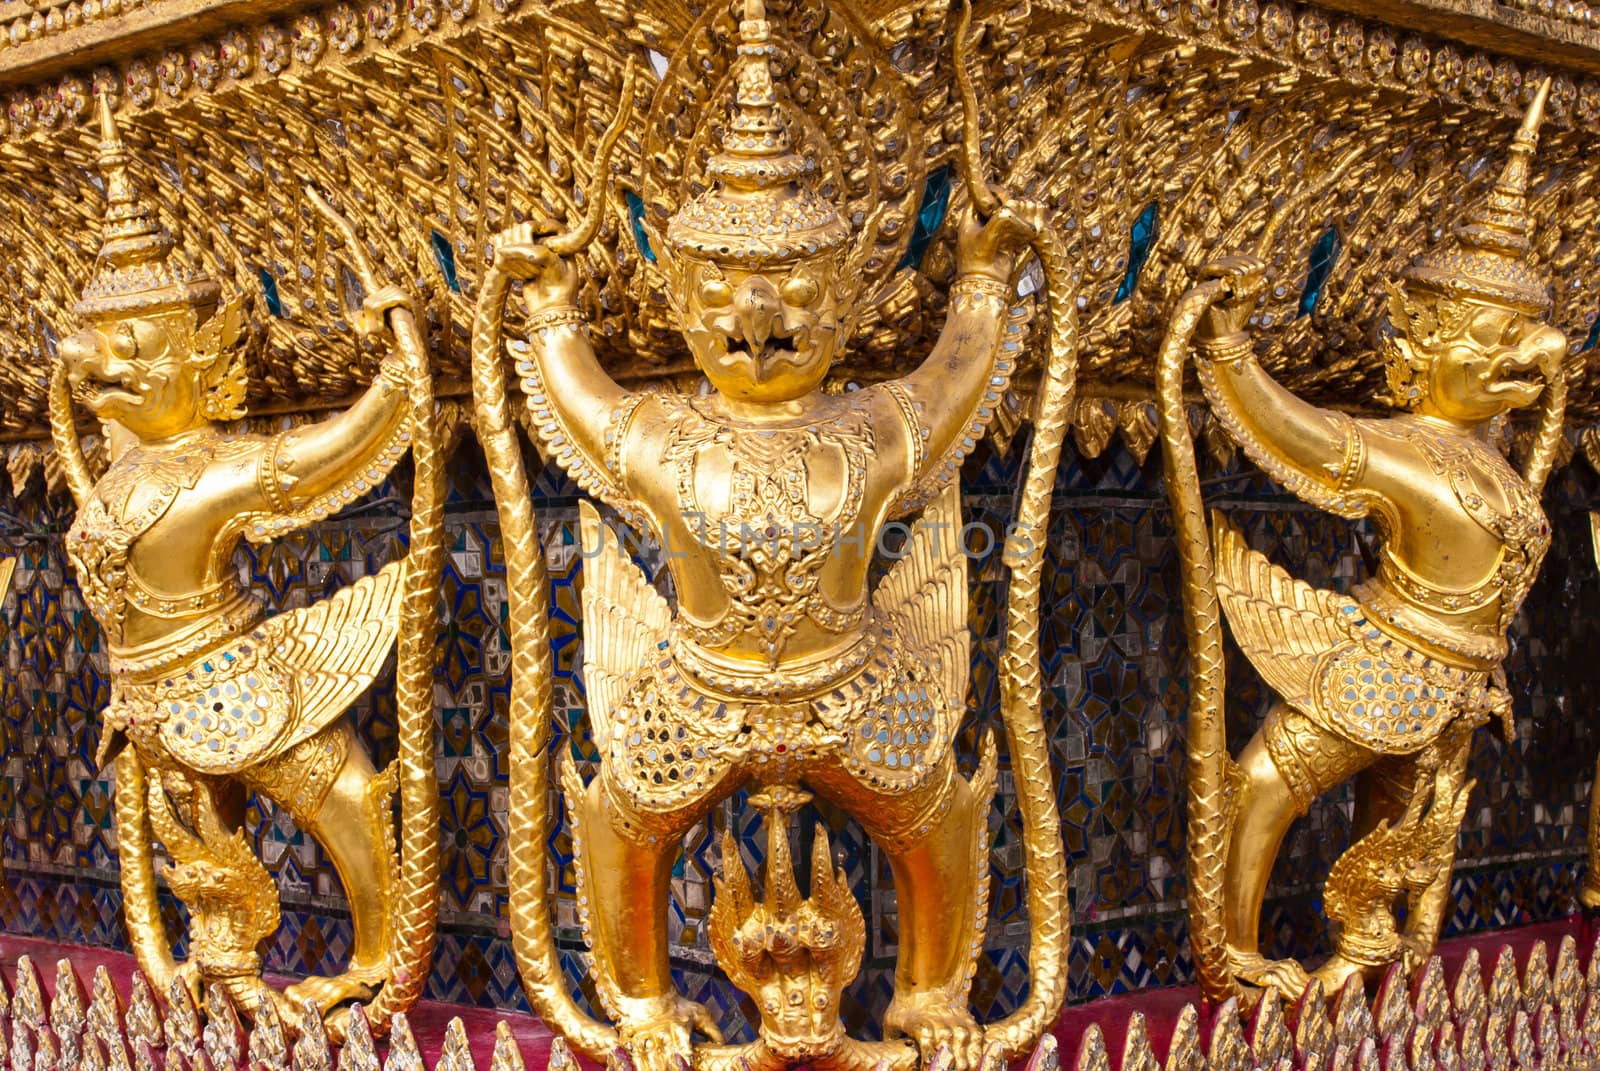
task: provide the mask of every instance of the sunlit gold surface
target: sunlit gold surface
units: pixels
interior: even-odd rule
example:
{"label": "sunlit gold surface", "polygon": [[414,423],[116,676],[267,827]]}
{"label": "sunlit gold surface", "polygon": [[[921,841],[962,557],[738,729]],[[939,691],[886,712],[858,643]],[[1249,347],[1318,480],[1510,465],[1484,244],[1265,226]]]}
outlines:
{"label": "sunlit gold surface", "polygon": [[[251,513],[208,475],[214,463],[258,464],[262,442],[300,444],[266,463],[258,531],[266,539],[314,520],[365,485],[340,483],[353,456],[334,429],[401,427],[403,398],[374,401],[365,357],[329,351],[347,306],[299,179],[349,192],[361,239],[395,276],[418,279],[418,320],[393,309],[397,343],[412,350],[395,387],[410,386],[413,412],[428,364],[449,392],[468,391],[468,347],[508,543],[518,692],[513,745],[512,892],[517,948],[534,1001],[581,1049],[605,1055],[616,1036],[574,1009],[556,964],[539,836],[549,821],[544,576],[499,363],[503,319],[520,392],[514,417],[596,497],[690,555],[674,562],[670,605],[614,547],[586,565],[584,671],[606,771],[567,802],[577,806],[595,953],[625,1036],[669,1003],[669,1037],[645,1061],[681,1051],[692,1014],[671,999],[661,952],[664,843],[733,784],[808,779],[819,794],[847,797],[896,855],[896,884],[953,882],[921,912],[905,903],[900,995],[888,1025],[973,1062],[982,1042],[1020,1053],[1053,1013],[1063,982],[1067,914],[1042,727],[1038,725],[1039,554],[1058,454],[1067,431],[1093,457],[1118,433],[1142,460],[1156,432],[1148,380],[1164,326],[1197,265],[1259,233],[1271,216],[1261,255],[1286,285],[1265,295],[1273,344],[1203,366],[1216,405],[1202,433],[1218,456],[1236,448],[1310,500],[1339,512],[1375,514],[1387,540],[1381,573],[1355,602],[1443,665],[1466,658],[1481,713],[1505,713],[1490,665],[1531,579],[1528,532],[1484,532],[1507,518],[1537,520],[1477,445],[1456,450],[1450,424],[1476,413],[1428,411],[1461,384],[1429,382],[1433,350],[1481,348],[1510,314],[1467,295],[1451,303],[1389,293],[1380,283],[1482,197],[1494,167],[1459,168],[1502,140],[1498,117],[1522,109],[1542,69],[1555,68],[1548,156],[1527,211],[1541,221],[1532,258],[1553,271],[1558,323],[1576,326],[1593,305],[1599,101],[1583,8],[1395,1],[980,5],[974,29],[944,4],[781,0],[772,4],[768,63],[805,102],[779,97],[796,151],[818,171],[781,196],[737,171],[766,148],[732,145],[724,117],[737,91],[746,134],[779,133],[750,65],[736,75],[740,4],[421,1],[241,5],[230,0],[153,0],[68,21],[66,4],[0,5],[0,73],[17,87],[0,124],[0,201],[16,270],[0,279],[0,424],[13,480],[60,470],[31,437],[41,433],[40,356],[90,268],[85,137],[95,89],[129,117],[127,138],[164,176],[147,191],[152,211],[182,224],[196,279],[166,279],[202,305],[207,275],[223,278],[233,301],[192,323],[183,307],[104,315],[129,346],[186,336],[192,368],[167,391],[181,412],[192,395],[211,417],[353,409],[316,430],[235,436],[180,462],[159,443],[171,426],[117,433],[87,467],[65,450],[67,478],[89,512],[136,503],[147,475],[174,503],[129,550],[96,562],[114,582],[84,581],[130,668],[146,668],[192,622],[218,625],[193,650],[239,639],[255,623],[227,585],[229,538],[191,521]],[[1006,729],[1029,831],[1032,996],[1018,1018],[976,1034],[953,964],[982,939],[982,775],[967,785],[944,755],[966,688],[965,565],[935,533],[960,526],[951,486],[967,440],[1032,418],[1028,475],[1010,565],[1003,678]],[[1226,611],[1241,643],[1286,700],[1238,768],[1197,731],[1193,932],[1209,991],[1228,992],[1227,928],[1244,929],[1248,894],[1229,914],[1218,891],[1263,878],[1267,864],[1230,863],[1226,827],[1269,826],[1329,786],[1335,768],[1408,744],[1363,737],[1353,743],[1302,692],[1310,649],[1362,639],[1330,629],[1347,606],[1255,557],[1222,525],[1204,540],[1210,615]],[[382,619],[381,637],[348,641],[370,661],[398,631],[401,645],[402,761],[396,777],[374,776],[345,735],[298,764],[263,744],[244,782],[289,800],[331,778],[342,807],[386,828],[385,791],[407,792],[393,951],[426,957],[430,913],[425,630],[397,625],[401,601],[430,622],[428,568],[394,572],[308,617],[275,627],[322,639]],[[144,955],[166,942],[154,910],[151,837],[171,854],[175,884],[215,903],[201,946],[214,975],[246,968],[276,906],[230,836],[236,800],[199,812],[205,779],[135,768],[130,754],[118,779],[130,915]],[[1384,866],[1451,840],[1443,831],[1464,798],[1462,717],[1415,755],[1380,759],[1364,777],[1370,830],[1330,879],[1346,970],[1397,955],[1390,899],[1403,888],[1422,898],[1412,928],[1435,922],[1447,865]],[[816,699],[854,662],[927,677],[931,732],[923,755],[889,776],[840,742],[867,699],[819,714]],[[904,259],[924,181],[939,165],[992,163],[1013,189],[1050,206],[1006,211],[979,177],[952,198],[952,219],[918,265]],[[811,239],[819,255],[722,258],[729,201],[773,211],[779,235]],[[1307,249],[1328,219],[1339,219],[1341,285],[1311,316],[1292,316]],[[926,507],[916,553],[875,592],[865,573],[878,525]],[[1050,330],[1021,331],[1010,269],[1026,230],[1049,298]],[[1397,327],[1434,338],[1385,374],[1366,329],[1387,308]],[[1366,412],[1385,384],[1422,415],[1383,425],[1289,404],[1293,395]],[[1536,490],[1560,452],[1560,406],[1523,423]],[[646,711],[709,757],[651,760],[630,720]],[[1125,299],[1129,224],[1147,203],[1162,208],[1153,252]],[[755,562],[762,540],[730,550],[715,520],[803,535]],[[914,848],[905,811],[949,803],[937,850]],[[1220,719],[1220,647],[1196,646],[1196,688]],[[367,665],[299,717],[308,728],[365,686]],[[694,703],[719,701],[754,732],[735,747]],[[1259,269],[1239,262],[1203,295],[1236,304]],[[1171,322],[1227,335],[1200,298],[1177,305]],[[906,1045],[839,1045],[836,1062],[914,1056]],[[116,356],[65,340],[65,356],[95,379]],[[650,263],[608,174],[643,201]],[[1084,301],[1084,367],[1093,389],[1075,397],[1077,293]],[[255,272],[275,269],[287,316],[267,313]],[[517,221],[587,215],[576,241]],[[62,380],[54,384],[55,433],[75,438]],[[958,84],[953,54],[978,46],[971,70],[984,92]],[[1181,389],[1163,393],[1165,429],[1188,420]],[[651,890],[649,910],[617,907],[630,879]],[[408,966],[378,999],[392,1004],[425,973]],[[1378,465],[1402,466],[1389,487],[1361,483]],[[702,1046],[707,1065],[761,1054]],[[1569,379],[1592,414],[1594,373]],[[809,977],[819,995],[838,979],[821,966]],[[585,513],[591,546],[605,534],[599,513]],[[314,639],[290,658],[296,668],[318,655]]]}
{"label": "sunlit gold surface", "polygon": [[[987,826],[993,758],[971,782],[956,770],[950,742],[963,717],[968,655],[965,558],[952,534],[960,527],[957,464],[992,420],[1021,350],[1021,317],[1011,309],[1018,251],[1027,240],[1043,243],[1037,209],[1004,206],[977,174],[971,184],[985,203],[962,223],[948,321],[930,358],[910,376],[840,396],[819,389],[863,301],[863,264],[877,237],[878,212],[855,231],[814,188],[810,165],[796,149],[769,67],[789,46],[753,2],[740,22],[733,109],[707,166],[708,185],[651,235],[669,299],[710,394],[626,391],[598,365],[576,300],[579,275],[570,257],[594,240],[604,188],[590,187],[591,214],[574,231],[552,237],[527,224],[501,234],[478,302],[473,378],[506,544],[514,623],[512,905],[521,966],[536,1009],[579,1048],[600,1057],[620,1042],[640,1068],[771,1063],[781,1051],[808,1052],[816,1066],[864,1066],[881,1057],[896,1067],[943,1050],[961,1067],[976,1066],[988,1040],[1013,1057],[1027,1049],[1052,1018],[1063,994],[1065,887],[1037,694],[1007,703],[1014,759],[1034,756],[1035,781],[1022,784],[1035,939],[1031,998],[1015,1018],[988,1031],[972,1019],[966,1000],[987,914]],[[884,1028],[916,1044],[847,1045],[836,1012],[844,959],[822,969],[790,956],[765,983],[745,969],[730,972],[764,1002],[760,1049],[724,1048],[712,1016],[674,990],[667,964],[667,885],[686,830],[739,787],[754,781],[790,806],[800,782],[858,818],[890,859],[902,923],[895,995]],[[554,956],[537,847],[544,844],[548,668],[539,555],[503,383],[501,328],[513,279],[520,280],[528,343],[513,352],[524,408],[541,444],[588,490],[663,544],[678,600],[672,608],[641,577],[594,512],[585,512],[585,672],[601,771],[588,785],[565,775],[596,987],[616,1033],[575,1008]],[[866,576],[883,523],[929,504],[904,556],[874,592]],[[770,1002],[806,992],[828,1013],[797,1019]],[[712,908],[731,954],[728,907]],[[1070,375],[1069,335],[1054,364]],[[1016,554],[1038,567],[1039,540]],[[828,926],[847,925],[849,910],[835,906]],[[623,110],[601,144],[603,167]]]}
{"label": "sunlit gold surface", "polygon": [[[237,302],[222,302],[219,284],[186,267],[151,211],[106,108],[100,153],[108,205],[100,258],[77,308],[85,326],[62,342],[52,378],[52,427],[79,510],[66,542],[80,586],[105,635],[113,679],[98,752],[102,762],[119,754],[118,828],[130,933],[144,971],[163,989],[175,976],[225,986],[240,1005],[253,1010],[261,992],[258,946],[279,924],[277,894],[241,828],[247,790],[274,801],[323,846],[336,868],[350,905],[354,937],[348,969],[336,977],[306,979],[286,994],[330,1012],[350,999],[414,1000],[415,984],[393,985],[398,976],[426,968],[429,940],[402,908],[405,891],[419,882],[413,849],[404,876],[397,862],[391,800],[401,778],[424,783],[422,828],[434,830],[430,691],[402,696],[409,736],[398,766],[379,774],[342,713],[375,676],[405,623],[401,676],[429,678],[438,487],[424,465],[429,443],[418,443],[418,516],[411,557],[304,609],[264,618],[258,599],[238,587],[232,556],[241,538],[260,543],[323,518],[379,482],[416,436],[431,440],[432,406],[423,346],[399,289],[378,287],[350,228],[318,197],[311,198],[348,245],[367,294],[363,311],[373,331],[392,330],[396,349],[363,397],[336,418],[271,436],[234,433],[222,423],[240,417],[245,387],[235,345],[244,327]],[[171,888],[191,909],[191,960],[177,967],[155,902],[150,839],[167,847]],[[113,446],[109,467],[96,479],[83,460],[74,425],[74,399],[101,422]]]}
{"label": "sunlit gold surface", "polygon": [[[1402,414],[1384,420],[1356,419],[1309,405],[1276,383],[1259,365],[1245,324],[1265,284],[1264,265],[1253,257],[1226,258],[1202,270],[1207,279],[1179,300],[1162,365],[1176,371],[1191,334],[1198,340],[1200,383],[1231,437],[1268,473],[1306,501],[1348,518],[1371,517],[1382,539],[1378,571],[1349,596],[1311,588],[1249,548],[1224,519],[1217,518],[1207,547],[1186,431],[1163,411],[1173,502],[1178,511],[1197,684],[1191,707],[1191,910],[1204,986],[1218,998],[1242,985],[1274,988],[1292,1001],[1309,980],[1300,963],[1263,959],[1257,931],[1264,892],[1283,835],[1312,799],[1353,776],[1358,777],[1357,841],[1327,879],[1326,908],[1342,925],[1334,956],[1315,973],[1330,988],[1398,961],[1419,962],[1437,939],[1465,794],[1464,771],[1473,728],[1497,716],[1508,733],[1510,704],[1501,669],[1507,631],[1549,545],[1549,527],[1537,502],[1559,437],[1565,399],[1564,336],[1540,321],[1551,303],[1548,283],[1530,263],[1533,234],[1525,199],[1548,84],[1537,93],[1494,189],[1450,239],[1420,258],[1389,291],[1384,347],[1391,393]],[[1222,735],[1219,601],[1237,643],[1280,699],[1235,761]],[[1488,439],[1489,423],[1509,410],[1541,405],[1540,433],[1523,472],[1514,471]],[[1396,930],[1393,901],[1403,891],[1411,894],[1404,935]]]}

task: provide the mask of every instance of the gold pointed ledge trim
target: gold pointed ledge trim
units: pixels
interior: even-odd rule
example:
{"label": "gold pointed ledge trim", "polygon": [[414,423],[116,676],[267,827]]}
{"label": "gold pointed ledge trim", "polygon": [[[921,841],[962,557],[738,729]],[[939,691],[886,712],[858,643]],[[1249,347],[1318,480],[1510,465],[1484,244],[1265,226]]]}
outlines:
{"label": "gold pointed ledge trim", "polygon": [[[1071,1071],[1588,1071],[1600,1067],[1600,941],[1582,964],[1575,938],[1566,936],[1554,952],[1538,940],[1520,962],[1508,945],[1487,965],[1472,949],[1452,978],[1435,955],[1411,981],[1394,967],[1369,1001],[1354,982],[1338,994],[1326,994],[1315,981],[1290,1008],[1265,999],[1246,1012],[1234,999],[1208,1013],[1185,1005],[1164,1051],[1157,1051],[1143,1016],[1135,1011],[1120,1032],[1121,1052],[1112,1051],[1099,1024],[1072,1040],[1072,1052],[1057,1054],[1055,1036],[1047,1035],[1023,1065],[1024,1071],[1060,1071],[1064,1057]],[[430,1064],[420,1053],[404,1015],[395,1015],[387,1050],[381,1054],[361,1009],[355,1008],[346,1046],[335,1053],[324,1034],[272,1016],[247,1027],[219,988],[197,1004],[174,992],[169,1010],[161,1011],[137,973],[128,993],[119,993],[102,968],[88,986],[67,959],[56,964],[55,1001],[48,1000],[38,967],[25,955],[18,959],[13,987],[0,978],[0,1066],[15,1067],[20,1052],[31,1071],[79,1071],[83,1068],[205,1067],[210,1071],[470,1071],[478,1071],[460,1018],[450,1020],[440,1055]],[[492,1057],[484,1071],[527,1071],[508,1022],[497,1023]],[[565,1042],[556,1037],[543,1071],[570,1071],[577,1066]]]}
{"label": "gold pointed ledge trim", "polygon": [[240,22],[290,14],[317,5],[314,0],[45,0],[8,0],[0,3],[0,83],[20,78],[35,81],[78,67],[158,46],[177,38],[190,38]]}

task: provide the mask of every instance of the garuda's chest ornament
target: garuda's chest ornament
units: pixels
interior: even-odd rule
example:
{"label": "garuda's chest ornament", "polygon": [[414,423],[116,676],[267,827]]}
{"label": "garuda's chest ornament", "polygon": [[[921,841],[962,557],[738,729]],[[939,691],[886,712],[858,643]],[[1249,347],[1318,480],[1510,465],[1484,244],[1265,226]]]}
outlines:
{"label": "garuda's chest ornament", "polygon": [[[1473,730],[1494,718],[1510,733],[1511,706],[1502,671],[1508,632],[1550,543],[1550,527],[1537,501],[1559,444],[1565,399],[1564,336],[1541,321],[1552,303],[1548,283],[1534,268],[1525,190],[1548,84],[1536,95],[1495,188],[1446,244],[1424,255],[1390,287],[1383,346],[1391,392],[1402,413],[1386,419],[1360,419],[1307,404],[1275,383],[1257,363],[1245,324],[1263,284],[1263,266],[1253,257],[1224,258],[1178,303],[1160,361],[1164,444],[1179,532],[1194,679],[1190,718],[1190,904],[1197,963],[1208,995],[1218,1000],[1246,985],[1275,989],[1292,1001],[1310,980],[1295,961],[1268,961],[1259,950],[1258,920],[1274,858],[1291,823],[1321,794],[1355,776],[1357,841],[1334,866],[1325,889],[1328,915],[1340,924],[1334,956],[1314,973],[1330,988],[1401,961],[1413,966],[1431,952],[1442,921],[1459,827],[1472,784],[1464,777]],[[1218,515],[1208,539],[1190,443],[1177,398],[1191,335],[1196,337],[1199,378],[1216,415],[1252,460],[1301,499],[1344,518],[1371,518],[1381,540],[1378,568],[1347,595],[1311,587],[1249,547],[1240,531]],[[1279,699],[1236,760],[1227,753],[1222,716],[1221,609],[1237,644]],[[1511,409],[1540,407],[1535,446],[1523,472],[1514,470],[1488,439],[1489,423]],[[1400,895],[1410,898],[1403,931],[1394,911]]]}
{"label": "garuda's chest ornament", "polygon": [[[843,634],[860,625],[867,608],[861,599],[845,607],[830,603],[823,581],[826,568],[838,555],[840,540],[860,530],[869,472],[877,451],[868,414],[836,402],[836,412],[793,427],[751,429],[728,423],[698,399],[682,399],[667,416],[672,431],[662,459],[671,466],[679,515],[694,520],[695,551],[716,562],[728,603],[719,621],[709,625],[684,624],[702,647],[721,648],[745,636],[758,635],[770,665],[778,665],[791,637],[809,622],[830,633]],[[714,474],[706,475],[698,461],[707,452],[718,454]],[[823,468],[832,480],[815,481],[811,473]]]}
{"label": "garuda's chest ornament", "polygon": [[[251,1015],[268,999],[299,1022],[308,1000],[338,1037],[345,1004],[364,999],[380,1028],[417,998],[430,959],[436,876],[436,785],[432,771],[431,653],[442,497],[427,359],[403,292],[377,286],[353,233],[315,193],[306,196],[343,236],[366,286],[369,328],[392,327],[397,353],[385,359],[375,382],[349,410],[324,422],[271,436],[233,432],[226,423],[243,415],[242,307],[172,257],[174,242],[142,198],[108,110],[103,106],[101,164],[106,173],[107,219],[98,267],[76,309],[88,325],[62,343],[51,386],[52,433],[79,510],[65,543],[79,583],[102,631],[112,671],[111,700],[103,716],[99,761],[117,757],[118,838],[128,925],[140,965],[158,986],[218,984]],[[374,486],[408,450],[418,466],[410,551],[404,559],[306,608],[268,616],[261,600],[240,585],[233,557],[241,539],[261,543],[329,516]],[[247,791],[281,806],[331,857],[351,907],[353,938],[349,968],[335,977],[307,979],[280,995],[261,986],[259,946],[279,925],[278,898],[270,876],[250,849],[244,822]],[[398,690],[402,751],[397,765],[378,773],[344,712],[372,682],[401,633]],[[176,964],[156,896],[152,841],[166,846],[170,887],[190,909],[191,959]],[[97,480],[86,466],[75,428],[74,399],[100,420],[114,444],[111,465]],[[404,851],[396,851],[392,797],[402,792]]]}
{"label": "garuda's chest ornament", "polygon": [[[822,389],[838,350],[849,341],[862,301],[863,266],[878,237],[874,215],[856,232],[821,191],[770,73],[781,47],[760,3],[745,5],[726,94],[733,99],[699,193],[683,201],[662,230],[643,224],[683,337],[711,390],[695,395],[623,389],[603,371],[588,340],[571,257],[595,237],[605,191],[588,191],[589,216],[574,232],[552,235],[522,224],[502,234],[479,296],[473,343],[474,389],[507,550],[513,641],[511,891],[520,968],[535,1009],[583,1052],[608,1059],[620,1045],[639,1067],[860,1066],[878,1058],[906,1068],[943,1050],[961,1067],[1026,1052],[1053,1019],[1065,991],[1065,875],[1040,712],[1037,605],[1043,529],[1073,376],[1071,284],[1039,209],[1002,204],[969,166],[973,205],[960,232],[947,324],[927,362],[904,378],[839,395]],[[975,1022],[966,1003],[987,916],[987,820],[997,765],[988,740],[972,777],[958,773],[951,743],[964,715],[969,660],[967,567],[960,542],[959,464],[994,418],[1022,348],[1023,310],[1014,308],[1019,251],[1029,242],[1041,253],[1054,325],[1025,499],[1007,558],[1014,568],[1004,713],[1025,824],[1033,935],[1029,999],[1013,1018],[987,1027]],[[522,406],[546,453],[663,550],[675,598],[665,599],[637,569],[593,506],[582,504],[584,669],[590,728],[601,755],[598,775],[585,784],[569,763],[562,772],[597,994],[615,1027],[592,1020],[574,1005],[553,948],[544,878],[550,687],[543,561],[510,414]],[[753,1046],[723,1045],[710,1014],[675,991],[667,963],[669,880],[686,830],[745,785],[769,818],[768,897],[755,902],[736,852],[727,849],[711,924],[712,944],[729,975],[757,999],[763,1024]],[[901,920],[896,989],[881,1044],[848,1040],[839,1021],[839,996],[859,965],[864,935],[859,908],[819,844],[810,900],[800,900],[788,870],[787,820],[815,792],[859,820],[892,863]],[[501,328],[513,279],[521,279],[526,343],[517,349],[518,398],[507,393]],[[875,589],[867,578],[884,525],[921,509],[906,548]],[[603,141],[604,156],[628,118],[621,114]]]}

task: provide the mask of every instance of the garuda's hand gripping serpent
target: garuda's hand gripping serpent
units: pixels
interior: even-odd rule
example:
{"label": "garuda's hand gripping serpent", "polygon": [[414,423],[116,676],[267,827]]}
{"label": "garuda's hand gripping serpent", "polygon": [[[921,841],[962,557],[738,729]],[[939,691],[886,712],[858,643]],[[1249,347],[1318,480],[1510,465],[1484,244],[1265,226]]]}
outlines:
{"label": "garuda's hand gripping serpent", "polygon": [[[67,547],[86,600],[103,629],[113,676],[100,747],[101,761],[117,756],[116,805],[126,918],[139,964],[163,991],[178,976],[192,985],[218,983],[248,1012],[262,999],[258,946],[279,924],[277,892],[242,829],[246,792],[257,792],[282,808],[328,852],[347,894],[354,931],[349,967],[337,977],[306,979],[288,992],[296,1010],[309,999],[327,1014],[362,999],[379,1029],[418,997],[431,960],[437,893],[437,792],[432,743],[432,653],[441,535],[442,482],[425,345],[402,290],[378,285],[355,234],[313,190],[309,206],[341,234],[365,289],[364,329],[394,339],[372,385],[342,414],[273,436],[236,432],[226,424],[242,415],[247,380],[238,341],[244,321],[240,300],[223,301],[219,285],[184,266],[133,175],[109,108],[101,101],[107,215],[96,271],[76,309],[86,326],[62,342],[50,392],[52,433],[78,512]],[[239,585],[234,556],[241,539],[261,544],[327,517],[375,487],[409,448],[417,471],[407,557],[309,607],[266,617],[261,601]],[[399,759],[379,773],[343,713],[378,672],[398,636]],[[152,851],[155,840],[166,846],[170,887],[191,909],[191,958],[177,966],[158,903]],[[113,446],[108,471],[95,480],[85,462],[74,421],[74,396],[101,422]],[[392,798],[398,788],[403,804],[398,860]]]}
{"label": "garuda's hand gripping serpent", "polygon": [[[873,223],[857,234],[813,186],[811,164],[796,152],[768,64],[779,45],[758,1],[742,11],[732,108],[702,191],[650,238],[686,342],[713,390],[700,395],[622,389],[597,362],[576,297],[574,254],[594,239],[603,209],[606,154],[627,120],[625,107],[606,135],[583,223],[563,235],[520,224],[500,236],[479,297],[473,344],[474,390],[506,548],[513,654],[510,878],[515,949],[532,1006],[580,1051],[607,1060],[620,1049],[641,1069],[772,1067],[801,1059],[817,1067],[911,1066],[943,1049],[960,1067],[1027,1051],[1052,1021],[1064,994],[1067,928],[1065,870],[1041,712],[1037,617],[1045,524],[1075,368],[1072,278],[1036,207],[1004,204],[979,176],[975,106],[969,108],[967,161],[972,210],[961,229],[948,320],[931,356],[909,376],[844,395],[821,390],[838,346],[850,336]],[[950,744],[963,716],[969,663],[966,562],[952,533],[960,529],[959,461],[987,429],[1021,351],[1020,310],[1014,309],[1019,252],[1031,242],[1045,271],[1053,327],[1029,470],[1006,557],[1012,571],[1002,710],[1026,833],[1031,992],[1012,1018],[983,1027],[966,1004],[987,915],[987,815],[996,761],[987,742],[971,780],[958,773]],[[501,328],[512,278],[521,278],[527,341],[516,353],[520,398],[543,447],[581,486],[666,546],[676,605],[657,595],[584,504],[584,679],[601,771],[587,786],[570,766],[563,773],[597,995],[617,1026],[597,1022],[575,1006],[552,940],[545,865],[551,689],[547,583],[506,387]],[[765,902],[755,903],[735,855],[725,855],[711,938],[730,976],[750,987],[763,1017],[759,1041],[723,1046],[707,1011],[676,993],[666,960],[669,882],[684,832],[737,789],[755,781],[772,843]],[[784,816],[810,798],[800,783],[856,816],[892,862],[901,924],[895,996],[884,1022],[891,1041],[869,1045],[843,1037],[837,996],[860,960],[861,917],[822,849],[813,862],[813,898],[800,902],[789,877]],[[883,524],[921,509],[909,551],[870,593],[867,572]]]}

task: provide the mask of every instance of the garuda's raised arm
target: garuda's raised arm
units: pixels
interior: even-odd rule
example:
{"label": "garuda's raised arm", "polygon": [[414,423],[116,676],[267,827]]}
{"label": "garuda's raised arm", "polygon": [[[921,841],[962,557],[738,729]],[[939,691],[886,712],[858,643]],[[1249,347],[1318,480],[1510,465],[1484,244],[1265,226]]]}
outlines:
{"label": "garuda's raised arm", "polygon": [[500,325],[513,279],[523,279],[522,297],[526,305],[527,346],[516,365],[532,427],[546,451],[560,461],[585,489],[608,500],[617,493],[615,467],[607,461],[609,437],[618,409],[630,400],[630,394],[610,377],[596,359],[583,314],[576,305],[578,274],[573,259],[561,252],[560,236],[541,238],[534,224],[520,224],[506,231],[496,244],[494,265],[484,280],[473,344],[499,347]]}
{"label": "garuda's raised arm", "polygon": [[319,517],[342,508],[356,482],[374,483],[364,471],[373,464],[385,472],[406,448],[409,440],[406,371],[400,348],[408,346],[421,353],[426,346],[412,317],[390,317],[390,311],[406,307],[409,299],[404,290],[390,285],[366,297],[360,319],[363,331],[372,335],[391,328],[395,335],[392,351],[382,360],[373,382],[346,410],[317,423],[285,431],[274,437],[258,458],[256,480],[268,512],[283,519],[310,511]]}
{"label": "garuda's raised arm", "polygon": [[1236,256],[1217,260],[1203,269],[1203,276],[1222,280],[1229,295],[1208,307],[1196,331],[1197,369],[1207,398],[1224,427],[1256,464],[1301,499],[1344,516],[1359,516],[1367,512],[1367,504],[1352,496],[1366,466],[1361,440],[1349,415],[1311,405],[1276,382],[1256,360],[1247,321],[1265,284],[1265,265],[1254,257]]}
{"label": "garuda's raised arm", "polygon": [[[621,448],[613,429],[622,426],[623,404],[646,395],[628,393],[601,368],[588,338],[585,316],[577,306],[578,268],[571,258],[597,237],[603,209],[603,179],[615,144],[630,114],[623,106],[602,138],[594,168],[599,179],[590,194],[588,211],[573,230],[558,234],[539,221],[514,225],[495,238],[495,260],[482,280],[473,327],[474,369],[496,368],[502,358],[503,321],[512,283],[521,279],[526,312],[527,346],[520,352],[517,368],[532,430],[549,456],[555,457],[584,490],[615,503],[620,493],[614,460]],[[493,396],[479,402],[510,419],[501,377],[492,375],[478,385]],[[631,62],[624,67],[621,101],[631,101],[635,76]]]}
{"label": "garuda's raised arm", "polygon": [[899,509],[914,509],[958,473],[960,462],[981,438],[1004,397],[1022,345],[1022,309],[1015,308],[1017,252],[1043,225],[1043,211],[1038,205],[1003,206],[985,223],[972,213],[962,222],[957,243],[958,278],[951,288],[947,320],[931,353],[915,371],[882,387],[901,406],[908,425],[921,440],[913,445],[913,470]]}

